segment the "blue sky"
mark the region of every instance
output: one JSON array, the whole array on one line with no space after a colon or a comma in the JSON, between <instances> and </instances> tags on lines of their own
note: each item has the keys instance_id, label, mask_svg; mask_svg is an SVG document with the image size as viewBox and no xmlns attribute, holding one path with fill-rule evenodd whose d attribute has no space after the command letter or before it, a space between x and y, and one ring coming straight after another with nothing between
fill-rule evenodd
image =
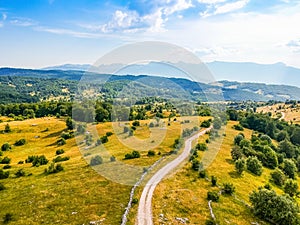
<instances>
[{"instance_id":1,"label":"blue sky","mask_svg":"<svg viewBox=\"0 0 300 225\"><path fill-rule=\"evenodd\" d=\"M300 15L300 0L274 0L270 1L258 0L157 0L109 1L81 0L0 0L0 67L9 66L13 67L36 68L67 63L87 63L92 64L104 54L117 47L127 43L149 40L164 41L184 47L194 52L204 61L243 61L263 63L271 63L282 62L293 66L300 67L300 31L299 27Z\"/></svg>"}]
</instances>

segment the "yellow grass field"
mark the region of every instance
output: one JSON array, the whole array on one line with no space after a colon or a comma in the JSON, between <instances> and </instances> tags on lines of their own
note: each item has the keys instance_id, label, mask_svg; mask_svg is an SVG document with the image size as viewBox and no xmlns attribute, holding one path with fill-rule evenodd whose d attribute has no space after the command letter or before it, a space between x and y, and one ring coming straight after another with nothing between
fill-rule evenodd
<instances>
[{"instance_id":1,"label":"yellow grass field","mask_svg":"<svg viewBox=\"0 0 300 225\"><path fill-rule=\"evenodd\" d=\"M294 123L300 123L300 105L298 104L294 107L291 106L283 103L280 103L269 106L258 107L257 112L259 112L266 113L271 112L273 117L281 118L285 120L286 121L290 121ZM283 118L282 116L283 113Z\"/></svg>"},{"instance_id":2,"label":"yellow grass field","mask_svg":"<svg viewBox=\"0 0 300 225\"><path fill-rule=\"evenodd\" d=\"M204 158L211 151L219 152L212 163L207 168L208 176L209 180L213 176L217 177L219 186L226 182L232 183L236 189L235 197L221 195L219 203L212 203L214 213L220 225L230 224L245 225L254 222L261 224L268 224L253 216L250 210L241 202L243 201L250 205L249 194L258 187L263 186L269 182L270 174L271 170L264 168L262 176L257 177L245 171L241 177L236 174L230 152L233 145L233 138L241 131L235 131L232 127L236 122L229 121L226 127L226 136L215 140L208 144L209 151L205 152L199 152L199 158ZM206 220L211 218L208 206L207 195L207 191L216 190L220 189L211 186L211 182L199 177L197 172L192 171L191 167L191 163L187 163L185 166L159 184L155 192L153 213L155 224L180 224L176 217L188 219L190 224L205 224ZM248 139L253 131L246 129L243 132ZM272 187L275 191L281 194L284 192L273 185ZM206 139L202 136L200 142Z\"/></svg>"},{"instance_id":3,"label":"yellow grass field","mask_svg":"<svg viewBox=\"0 0 300 225\"><path fill-rule=\"evenodd\" d=\"M140 125L131 137L123 133L123 124L106 122L96 125L89 124L87 130L94 136L94 142L109 131L114 132L105 145L88 147L82 142L84 135L66 140L67 144L59 147L56 143L62 132L66 131L65 119L58 119L50 117L20 121L8 121L13 132L6 134L0 133L0 146L8 141L12 146L12 150L4 152L4 156L11 158L11 169L5 170L10 172L10 177L0 181L7 189L0 192L0 221L7 212L13 214L13 221L9 224L87 224L91 221L97 221L102 224L119 224L128 201L132 183L136 181L145 169L171 150L175 139L179 137L182 130L186 128L192 128L199 125L205 118L194 117L180 118L176 121L165 119L160 120L159 127L149 128L150 120L141 121ZM62 163L65 171L55 174L45 175L44 171L55 157L56 149L65 149L63 156L69 156L70 160ZM34 167L30 164L18 164L19 161L24 161L29 155L45 155L50 162L46 165ZM101 155L105 161L102 165L91 168L88 164L91 158L96 155ZM135 149L141 152L141 158L129 160L124 160L124 155ZM16 178L14 174L21 168L26 172L26 177ZM15 141L25 137L27 143L23 146L14 146ZM129 218L129 224L134 224L135 207L134 205ZM1 132L7 123L8 119L3 117L0 126ZM155 151L156 155L151 157L146 155L150 149ZM113 163L108 161L111 155L115 156L118 161ZM134 168L133 172L124 170L123 165ZM139 199L140 187L135 195ZM189 124L181 122L185 120L190 120Z\"/></svg>"}]
</instances>

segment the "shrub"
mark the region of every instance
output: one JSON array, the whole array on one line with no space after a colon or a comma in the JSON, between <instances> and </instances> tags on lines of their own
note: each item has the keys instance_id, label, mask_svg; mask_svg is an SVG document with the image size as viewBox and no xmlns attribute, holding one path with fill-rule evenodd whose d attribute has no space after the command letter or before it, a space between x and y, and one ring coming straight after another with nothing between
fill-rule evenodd
<instances>
[{"instance_id":1,"label":"shrub","mask_svg":"<svg viewBox=\"0 0 300 225\"><path fill-rule=\"evenodd\" d=\"M17 178L25 176L25 171L23 169L19 169L15 174L15 175Z\"/></svg>"},{"instance_id":2,"label":"shrub","mask_svg":"<svg viewBox=\"0 0 300 225\"><path fill-rule=\"evenodd\" d=\"M131 124L136 127L136 126L140 126L140 122L139 121L135 121Z\"/></svg>"},{"instance_id":3,"label":"shrub","mask_svg":"<svg viewBox=\"0 0 300 225\"><path fill-rule=\"evenodd\" d=\"M212 219L208 219L205 221L205 225L216 225L216 222Z\"/></svg>"},{"instance_id":4,"label":"shrub","mask_svg":"<svg viewBox=\"0 0 300 225\"><path fill-rule=\"evenodd\" d=\"M241 148L238 146L234 146L231 150L231 156L234 161L235 161L242 158L243 156L243 154Z\"/></svg>"},{"instance_id":5,"label":"shrub","mask_svg":"<svg viewBox=\"0 0 300 225\"><path fill-rule=\"evenodd\" d=\"M10 133L11 131L10 125L7 123L5 126L4 132L6 133Z\"/></svg>"},{"instance_id":6,"label":"shrub","mask_svg":"<svg viewBox=\"0 0 300 225\"><path fill-rule=\"evenodd\" d=\"M211 126L211 122L208 120L206 120L202 122L200 126L201 127L205 128L209 128Z\"/></svg>"},{"instance_id":7,"label":"shrub","mask_svg":"<svg viewBox=\"0 0 300 225\"><path fill-rule=\"evenodd\" d=\"M66 140L64 138L60 138L57 142L57 145L61 146L66 144Z\"/></svg>"},{"instance_id":8,"label":"shrub","mask_svg":"<svg viewBox=\"0 0 300 225\"><path fill-rule=\"evenodd\" d=\"M11 145L8 143L4 143L1 148L2 151L6 151L11 149Z\"/></svg>"},{"instance_id":9,"label":"shrub","mask_svg":"<svg viewBox=\"0 0 300 225\"><path fill-rule=\"evenodd\" d=\"M0 179L5 179L9 177L9 171L6 171L6 172L1 169L0 170Z\"/></svg>"},{"instance_id":10,"label":"shrub","mask_svg":"<svg viewBox=\"0 0 300 225\"><path fill-rule=\"evenodd\" d=\"M106 132L106 136L108 137L113 135L113 132Z\"/></svg>"},{"instance_id":11,"label":"shrub","mask_svg":"<svg viewBox=\"0 0 300 225\"><path fill-rule=\"evenodd\" d=\"M196 146L196 150L205 151L207 150L207 145L204 143L198 143Z\"/></svg>"},{"instance_id":12,"label":"shrub","mask_svg":"<svg viewBox=\"0 0 300 225\"><path fill-rule=\"evenodd\" d=\"M125 159L129 159L140 158L140 153L139 152L134 150L132 153L128 153L125 155Z\"/></svg>"},{"instance_id":13,"label":"shrub","mask_svg":"<svg viewBox=\"0 0 300 225\"><path fill-rule=\"evenodd\" d=\"M202 178L206 178L207 177L207 173L206 170L201 170L199 173L199 177Z\"/></svg>"},{"instance_id":14,"label":"shrub","mask_svg":"<svg viewBox=\"0 0 300 225\"><path fill-rule=\"evenodd\" d=\"M298 185L297 181L295 181L292 179L288 179L284 184L284 192L286 193L292 197L297 194L298 186Z\"/></svg>"},{"instance_id":15,"label":"shrub","mask_svg":"<svg viewBox=\"0 0 300 225\"><path fill-rule=\"evenodd\" d=\"M108 137L106 136L102 136L100 139L102 144L109 142L108 141Z\"/></svg>"},{"instance_id":16,"label":"shrub","mask_svg":"<svg viewBox=\"0 0 300 225\"><path fill-rule=\"evenodd\" d=\"M75 127L75 122L71 119L73 118L69 117L66 119L66 125L68 130L73 130Z\"/></svg>"},{"instance_id":17,"label":"shrub","mask_svg":"<svg viewBox=\"0 0 300 225\"><path fill-rule=\"evenodd\" d=\"M12 167L10 165L6 165L2 168L5 169L10 169Z\"/></svg>"},{"instance_id":18,"label":"shrub","mask_svg":"<svg viewBox=\"0 0 300 225\"><path fill-rule=\"evenodd\" d=\"M111 162L115 162L116 160L115 156L111 156L110 159Z\"/></svg>"},{"instance_id":19,"label":"shrub","mask_svg":"<svg viewBox=\"0 0 300 225\"><path fill-rule=\"evenodd\" d=\"M211 179L212 186L216 186L217 184L217 178L214 176L212 176Z\"/></svg>"},{"instance_id":20,"label":"shrub","mask_svg":"<svg viewBox=\"0 0 300 225\"><path fill-rule=\"evenodd\" d=\"M53 159L53 162L57 163L58 162L67 161L71 158L67 156L65 157L57 156L57 157Z\"/></svg>"},{"instance_id":21,"label":"shrub","mask_svg":"<svg viewBox=\"0 0 300 225\"><path fill-rule=\"evenodd\" d=\"M23 162L22 160L17 163L19 164L24 164L24 160Z\"/></svg>"},{"instance_id":22,"label":"shrub","mask_svg":"<svg viewBox=\"0 0 300 225\"><path fill-rule=\"evenodd\" d=\"M124 134L125 133L129 132L130 128L126 126L125 126L123 130Z\"/></svg>"},{"instance_id":23,"label":"shrub","mask_svg":"<svg viewBox=\"0 0 300 225\"><path fill-rule=\"evenodd\" d=\"M243 126L239 125L241 124L235 124L237 125L233 125L233 128L236 130L243 131L244 130Z\"/></svg>"},{"instance_id":24,"label":"shrub","mask_svg":"<svg viewBox=\"0 0 300 225\"><path fill-rule=\"evenodd\" d=\"M75 134L68 132L62 132L61 136L60 134L61 138L66 139L64 140L70 139L75 136L73 135Z\"/></svg>"},{"instance_id":25,"label":"shrub","mask_svg":"<svg viewBox=\"0 0 300 225\"><path fill-rule=\"evenodd\" d=\"M271 181L278 186L280 186L281 187L284 183L286 179L286 177L284 173L279 169L274 170L276 171L271 172Z\"/></svg>"},{"instance_id":26,"label":"shrub","mask_svg":"<svg viewBox=\"0 0 300 225\"><path fill-rule=\"evenodd\" d=\"M232 195L235 191L235 186L234 188L233 184L229 183L224 183L223 185L223 189L222 189L224 193L228 195Z\"/></svg>"},{"instance_id":27,"label":"shrub","mask_svg":"<svg viewBox=\"0 0 300 225\"><path fill-rule=\"evenodd\" d=\"M133 198L132 200L132 204L137 204L139 200L137 199L139 198Z\"/></svg>"},{"instance_id":28,"label":"shrub","mask_svg":"<svg viewBox=\"0 0 300 225\"><path fill-rule=\"evenodd\" d=\"M32 163L32 166L37 166L37 167L41 165L46 165L48 163L48 159L43 155L39 156L28 156L28 158L24 161L27 163Z\"/></svg>"},{"instance_id":29,"label":"shrub","mask_svg":"<svg viewBox=\"0 0 300 225\"><path fill-rule=\"evenodd\" d=\"M13 215L10 213L6 213L3 218L3 222L4 224L8 223L13 220Z\"/></svg>"},{"instance_id":30,"label":"shrub","mask_svg":"<svg viewBox=\"0 0 300 225\"><path fill-rule=\"evenodd\" d=\"M77 127L77 133L80 134L84 134L86 132L86 128L83 124L79 124Z\"/></svg>"},{"instance_id":31,"label":"shrub","mask_svg":"<svg viewBox=\"0 0 300 225\"><path fill-rule=\"evenodd\" d=\"M244 138L244 136L240 134L239 133L236 137L235 135L234 142L235 145L239 145L240 143Z\"/></svg>"},{"instance_id":32,"label":"shrub","mask_svg":"<svg viewBox=\"0 0 300 225\"><path fill-rule=\"evenodd\" d=\"M214 202L218 202L219 201L219 197L218 192L214 191L208 191L207 194L207 200L210 200Z\"/></svg>"},{"instance_id":33,"label":"shrub","mask_svg":"<svg viewBox=\"0 0 300 225\"><path fill-rule=\"evenodd\" d=\"M294 162L295 161L293 161L289 159L284 159L283 166L283 171L289 178L294 179L296 178L297 167L296 166Z\"/></svg>"},{"instance_id":34,"label":"shrub","mask_svg":"<svg viewBox=\"0 0 300 225\"><path fill-rule=\"evenodd\" d=\"M203 165L202 162L198 161L200 160L194 159L192 161L192 169L195 171L201 171L199 170L203 169Z\"/></svg>"},{"instance_id":35,"label":"shrub","mask_svg":"<svg viewBox=\"0 0 300 225\"><path fill-rule=\"evenodd\" d=\"M48 174L58 173L59 172L64 170L63 166L60 164L51 163L49 167L46 169L45 168L45 173Z\"/></svg>"},{"instance_id":36,"label":"shrub","mask_svg":"<svg viewBox=\"0 0 300 225\"><path fill-rule=\"evenodd\" d=\"M97 155L97 156L91 158L90 163L91 166L94 166L99 165L103 163L103 160L101 156Z\"/></svg>"},{"instance_id":37,"label":"shrub","mask_svg":"<svg viewBox=\"0 0 300 225\"><path fill-rule=\"evenodd\" d=\"M242 175L243 172L246 168L246 161L243 159L239 159L235 161L235 168L238 174L241 175Z\"/></svg>"},{"instance_id":38,"label":"shrub","mask_svg":"<svg viewBox=\"0 0 300 225\"><path fill-rule=\"evenodd\" d=\"M6 156L2 159L0 159L0 164L8 164L12 161L11 160L9 157Z\"/></svg>"},{"instance_id":39,"label":"shrub","mask_svg":"<svg viewBox=\"0 0 300 225\"><path fill-rule=\"evenodd\" d=\"M155 127L155 125L152 121L149 125L150 129L151 128ZM175 119L176 119L176 118L175 117ZM174 121L175 121L175 120L174 119Z\"/></svg>"},{"instance_id":40,"label":"shrub","mask_svg":"<svg viewBox=\"0 0 300 225\"><path fill-rule=\"evenodd\" d=\"M0 185L0 191L7 189L6 188L1 182Z\"/></svg>"},{"instance_id":41,"label":"shrub","mask_svg":"<svg viewBox=\"0 0 300 225\"><path fill-rule=\"evenodd\" d=\"M260 189L257 191L253 191L249 196L251 204L252 204L254 213L258 217L267 221L272 221L272 224L285 225L287 224L292 225L297 225L300 223L298 215L299 209L297 203L291 198L287 195L277 195L275 191L271 190L264 189Z\"/></svg>"},{"instance_id":42,"label":"shrub","mask_svg":"<svg viewBox=\"0 0 300 225\"><path fill-rule=\"evenodd\" d=\"M255 157L248 157L246 161L247 169L248 170L254 174L260 176L262 173L262 163Z\"/></svg>"},{"instance_id":43,"label":"shrub","mask_svg":"<svg viewBox=\"0 0 300 225\"><path fill-rule=\"evenodd\" d=\"M149 150L147 154L147 156L151 156L149 157L154 156L155 156L155 151L153 150Z\"/></svg>"},{"instance_id":44,"label":"shrub","mask_svg":"<svg viewBox=\"0 0 300 225\"><path fill-rule=\"evenodd\" d=\"M14 145L16 146L20 146L25 145L26 141L24 138L22 139L21 139L17 141L16 141Z\"/></svg>"},{"instance_id":45,"label":"shrub","mask_svg":"<svg viewBox=\"0 0 300 225\"><path fill-rule=\"evenodd\" d=\"M64 153L65 151L63 149L59 149L57 150L56 151L56 155L59 155Z\"/></svg>"}]
</instances>

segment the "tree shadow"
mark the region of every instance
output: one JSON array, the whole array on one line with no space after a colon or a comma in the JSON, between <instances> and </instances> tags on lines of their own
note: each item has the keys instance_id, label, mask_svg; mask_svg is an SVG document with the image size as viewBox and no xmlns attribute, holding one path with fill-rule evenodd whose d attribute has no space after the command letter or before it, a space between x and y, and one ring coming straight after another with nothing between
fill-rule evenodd
<instances>
[{"instance_id":1,"label":"tree shadow","mask_svg":"<svg viewBox=\"0 0 300 225\"><path fill-rule=\"evenodd\" d=\"M41 139L44 139L51 138L60 136L63 131L65 131L65 129L64 129L60 131L59 131L49 134L46 136Z\"/></svg>"},{"instance_id":2,"label":"tree shadow","mask_svg":"<svg viewBox=\"0 0 300 225\"><path fill-rule=\"evenodd\" d=\"M231 176L230 177L237 179L237 178L241 178L243 176L239 174L235 171L232 171L227 173Z\"/></svg>"}]
</instances>

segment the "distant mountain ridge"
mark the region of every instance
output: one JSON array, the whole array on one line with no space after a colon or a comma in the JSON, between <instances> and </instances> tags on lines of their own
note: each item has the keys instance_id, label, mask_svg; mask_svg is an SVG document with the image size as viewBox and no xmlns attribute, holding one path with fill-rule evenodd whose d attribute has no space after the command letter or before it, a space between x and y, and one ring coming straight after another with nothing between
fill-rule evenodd
<instances>
[{"instance_id":1,"label":"distant mountain ridge","mask_svg":"<svg viewBox=\"0 0 300 225\"><path fill-rule=\"evenodd\" d=\"M248 100L259 101L265 101L272 100L283 101L290 99L300 100L300 88L294 86L282 85L269 85L262 83L254 83L250 82L244 83L233 81L222 81L210 83L200 83L182 78L170 78L155 76L139 75L141 76L133 75L117 75L99 74L88 72L73 70L64 71L62 70L40 70L26 69L4 68L0 68L0 77L21 77L26 78L29 83L30 78L41 79L60 79L73 81L78 83L82 78L89 82L94 79L111 82L114 81L124 82L129 81L137 81L146 80L147 82L142 86L137 86L134 88L140 88L141 93L142 89L148 86L153 90L157 90L157 93L165 92L174 92L177 85L188 92L193 96L201 98L205 95L209 95L216 100L244 101ZM15 84L10 82L0 84L4 90L12 90L11 86ZM10 88L6 87L10 84ZM26 89L30 90L30 86ZM221 93L223 97L219 97Z\"/></svg>"},{"instance_id":2,"label":"distant mountain ridge","mask_svg":"<svg viewBox=\"0 0 300 225\"><path fill-rule=\"evenodd\" d=\"M215 61L213 62L205 63L208 68L216 80L225 80L243 82L256 82L269 84L288 85L296 86L300 87L300 69L295 67L288 66L283 63L267 64L261 64L249 62L227 62ZM43 68L43 70L71 70L92 71L94 66L87 64L67 64L51 67ZM181 76L177 74L171 75L170 71L166 71L165 68L158 67L152 63L149 63L146 71L149 71L148 75L161 74L161 70L168 78L169 76L176 77ZM142 65L135 65L132 69L130 74L139 75L144 74ZM115 64L110 65L105 65L104 71L109 70L109 68L114 68Z\"/></svg>"}]
</instances>

